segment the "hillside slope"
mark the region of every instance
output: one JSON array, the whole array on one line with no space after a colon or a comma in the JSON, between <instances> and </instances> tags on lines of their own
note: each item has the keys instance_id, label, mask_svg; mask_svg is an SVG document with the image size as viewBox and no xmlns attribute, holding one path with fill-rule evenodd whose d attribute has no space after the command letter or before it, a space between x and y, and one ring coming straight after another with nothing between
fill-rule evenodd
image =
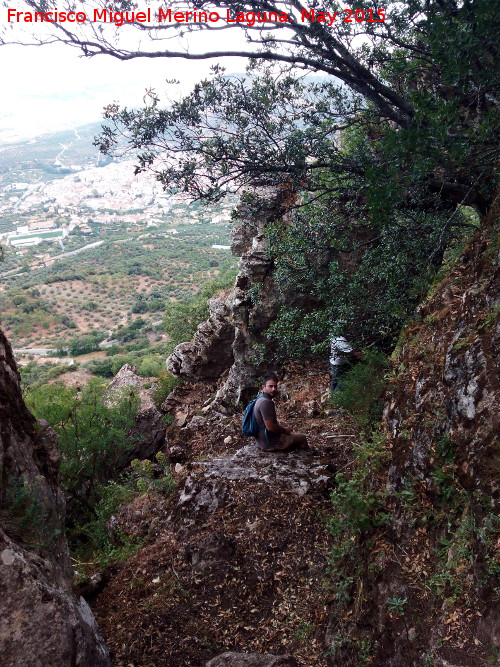
<instances>
[{"instance_id":1,"label":"hillside slope","mask_svg":"<svg viewBox=\"0 0 500 667\"><path fill-rule=\"evenodd\" d=\"M419 310L419 318L404 331L393 362L384 417L385 433L369 440L360 439L344 412L328 410L323 398L328 382L326 367L288 368L279 414L308 433L319 454L261 455L244 447L238 432L239 417L223 415L212 401L217 387L206 383L181 385L164 405L178 424L169 429L166 451L177 470L177 488L168 499L147 495L116 517L123 532L145 540L145 545L98 598L95 609L117 664L197 666L224 650L294 655L303 667L366 665L402 667L473 667L494 663L498 654L498 590L495 586L498 563L495 538L498 445L498 241L493 216ZM310 478L325 477L317 487Z\"/></svg>"},{"instance_id":2,"label":"hillside slope","mask_svg":"<svg viewBox=\"0 0 500 667\"><path fill-rule=\"evenodd\" d=\"M186 382L175 389L162 407L173 419L163 449L173 468L176 486L167 496L150 491L119 510L109 525L111 533L127 535L141 544L136 556L105 575L106 586L91 603L116 666L199 667L225 650L293 655L301 667L421 667L474 667L496 663L499 654L498 555L498 468L499 341L498 218L492 215L420 308L417 319L407 327L394 354L381 431L370 437L361 437L347 413L331 409L327 401L328 374L326 364L287 367L278 412L293 427L307 432L316 453L261 454L240 437L240 417L217 399L229 375L223 373L217 382ZM10 349L5 342L0 376L8 394L14 381L21 433L34 433L32 420L22 405ZM55 487L56 471L49 458L52 524L57 527L62 511ZM37 463L16 466L29 479L36 477ZM27 590L37 591L33 576ZM15 549L7 543L7 561ZM4 561L4 571L13 565Z\"/></svg>"},{"instance_id":3,"label":"hillside slope","mask_svg":"<svg viewBox=\"0 0 500 667\"><path fill-rule=\"evenodd\" d=\"M395 378L387 400L384 420L392 451L392 459L387 478L392 514L390 528L394 551L382 574L374 583L369 595L374 597L378 627L385 649L379 652L379 664L398 664L477 665L494 664L498 656L500 619L498 579L499 566L498 535L498 464L500 449L500 422L498 408L500 401L500 323L498 211L493 211L483 231L477 234L452 270L419 309L419 321L408 327L402 336L402 344L394 359ZM403 613L387 622L387 599L383 598L400 597L406 599Z\"/></svg>"},{"instance_id":4,"label":"hillside slope","mask_svg":"<svg viewBox=\"0 0 500 667\"><path fill-rule=\"evenodd\" d=\"M323 637L329 618L331 596L329 557L332 544L323 520L329 509L328 493L335 471L349 463L348 443L357 441L353 423L339 414L320 417L320 396L329 380L327 374L311 366L288 371L279 410L296 428L307 423L308 432L320 454L262 454L240 434L240 416L230 417L215 413L203 414L201 408L211 394L212 386L199 384L177 388L166 405L178 424L168 428L166 453L176 466L176 489L166 498L149 493L126 506L116 515L116 526L134 539L143 539L146 545L128 562L97 599L94 609L116 663L182 667L200 665L224 650L278 654L293 653L302 665L327 665Z\"/></svg>"}]
</instances>

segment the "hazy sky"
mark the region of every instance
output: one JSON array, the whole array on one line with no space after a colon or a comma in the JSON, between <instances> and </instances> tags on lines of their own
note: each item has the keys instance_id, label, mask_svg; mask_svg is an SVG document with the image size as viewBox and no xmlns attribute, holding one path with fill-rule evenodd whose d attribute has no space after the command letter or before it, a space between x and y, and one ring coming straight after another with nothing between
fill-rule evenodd
<instances>
[{"instance_id":1,"label":"hazy sky","mask_svg":"<svg viewBox=\"0 0 500 667\"><path fill-rule=\"evenodd\" d=\"M41 47L15 46L0 46L0 65L2 92L0 104L0 143L16 137L30 137L39 133L100 120L103 106L115 100L132 107L140 105L146 88L152 87L160 94L167 90L172 97L178 94L179 86L168 87L165 80L177 78L181 80L184 92L209 72L210 61L195 62L178 59L141 59L123 62L107 56L90 58L79 57L77 49L55 44ZM240 58L233 58L224 62L229 72L243 72L246 62Z\"/></svg>"}]
</instances>

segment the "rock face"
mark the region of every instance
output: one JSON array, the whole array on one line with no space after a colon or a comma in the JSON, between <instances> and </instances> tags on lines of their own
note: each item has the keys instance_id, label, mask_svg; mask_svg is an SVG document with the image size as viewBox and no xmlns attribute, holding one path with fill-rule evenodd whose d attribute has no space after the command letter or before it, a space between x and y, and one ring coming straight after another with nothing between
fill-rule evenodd
<instances>
[{"instance_id":1,"label":"rock face","mask_svg":"<svg viewBox=\"0 0 500 667\"><path fill-rule=\"evenodd\" d=\"M383 539L389 541L395 557L386 559L376 578L367 571L363 578L364 613L358 617L357 630L371 626L372 664L393 667L428 664L458 667L474 667L491 662L499 644L500 608L494 595L496 566L492 565L498 555L495 531L499 501L498 470L495 466L500 454L500 357L500 287L498 238L488 224L477 234L455 266L420 307L418 319L403 332L401 346L393 356L395 375L387 399L384 417L390 461L385 485L391 505L390 519ZM328 636L331 643L339 626L334 618ZM341 664L354 665L346 657Z\"/></svg>"},{"instance_id":2,"label":"rock face","mask_svg":"<svg viewBox=\"0 0 500 667\"><path fill-rule=\"evenodd\" d=\"M460 453L460 471L461 481L467 489L473 489L480 479L484 484L484 466L495 453L500 431L500 413L498 409L500 394L500 322L498 317L500 305L500 276L498 266L488 258L488 240L479 236L468 249L459 268L446 278L435 294L420 306L419 315L423 323L416 325L407 332L408 341L398 356L399 367L409 369L400 375L398 385L387 403L385 418L394 445L403 455L400 465L411 470L422 479L428 478L432 453L432 443L441 438L449 440L453 449Z\"/></svg>"},{"instance_id":3,"label":"rock face","mask_svg":"<svg viewBox=\"0 0 500 667\"><path fill-rule=\"evenodd\" d=\"M304 307L311 304L311 295L284 291L276 285L273 275L273 260L268 254L264 232L267 224L279 220L282 225L288 225L296 194L284 184L281 188L257 188L245 194L236 210L237 218L232 234L232 254L240 258L239 270L233 289L224 295L210 300L208 320L200 325L192 341L179 344L167 360L167 368L172 374L192 382L200 380L220 381L220 385L211 407L222 412L252 398L258 386L258 380L269 368L269 361L273 356L273 346L265 334L282 305ZM322 262L326 272L332 260L337 263L341 271L352 271L360 261L365 243L372 235L371 228L359 224L354 233L359 246L348 251L325 253Z\"/></svg>"},{"instance_id":4,"label":"rock face","mask_svg":"<svg viewBox=\"0 0 500 667\"><path fill-rule=\"evenodd\" d=\"M298 667L298 664L294 657L288 655L284 656L280 656L256 654L250 654L226 652L206 663L206 667Z\"/></svg>"},{"instance_id":5,"label":"rock face","mask_svg":"<svg viewBox=\"0 0 500 667\"><path fill-rule=\"evenodd\" d=\"M234 328L231 323L232 292L225 297L214 298L209 301L209 317L207 321L201 324L198 328L193 342L185 342L178 345L168 359L167 368L173 374L189 380L217 380L233 361L232 345L234 337Z\"/></svg>"},{"instance_id":6,"label":"rock face","mask_svg":"<svg viewBox=\"0 0 500 667\"><path fill-rule=\"evenodd\" d=\"M279 191L259 187L252 193L252 197L244 200L237 209L238 216L242 222L233 229L232 253L240 258L240 270L233 289L225 295L211 300L209 319L199 326L193 341L179 344L166 362L169 372L190 381L223 379L213 404L214 408L223 409L249 397L257 388L257 379L267 365L260 346L266 341L263 333L274 319L282 300L272 277L272 261L267 254L263 232L266 224L283 216L290 204L291 194L287 189ZM258 299L252 300L247 291L251 288L258 291Z\"/></svg>"},{"instance_id":7,"label":"rock face","mask_svg":"<svg viewBox=\"0 0 500 667\"><path fill-rule=\"evenodd\" d=\"M45 425L37 423L23 402L19 384L19 377L9 343L0 330L0 442L1 464L0 518L0 652L2 665L6 667L39 667L71 665L82 667L103 667L110 664L108 654L91 612L85 601L75 596L71 587L72 571L63 526L65 506L63 496L58 487L58 468L59 456L54 435Z\"/></svg>"},{"instance_id":8,"label":"rock face","mask_svg":"<svg viewBox=\"0 0 500 667\"><path fill-rule=\"evenodd\" d=\"M127 388L135 388L139 393L140 405L134 426L130 434L130 438L137 441L137 445L127 453L127 459L140 458L149 458L159 450L164 443L166 430L163 420L163 415L157 408L151 396L152 390L143 388L144 379L138 376L136 368L126 363L118 372L109 386L107 391L110 398L114 393L122 391Z\"/></svg>"}]
</instances>

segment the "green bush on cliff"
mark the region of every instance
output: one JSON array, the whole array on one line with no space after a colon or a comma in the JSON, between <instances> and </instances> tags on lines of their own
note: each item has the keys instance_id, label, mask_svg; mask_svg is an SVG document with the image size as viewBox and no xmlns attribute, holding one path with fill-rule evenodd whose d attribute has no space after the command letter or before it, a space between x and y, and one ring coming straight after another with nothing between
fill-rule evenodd
<instances>
[{"instance_id":1,"label":"green bush on cliff","mask_svg":"<svg viewBox=\"0 0 500 667\"><path fill-rule=\"evenodd\" d=\"M64 490L72 500L70 506L75 508L76 515L82 511L93 512L93 506L97 499L99 485L113 478L125 451L134 446L127 434L133 424L139 403L137 393L129 389L112 397L112 401L106 400L106 382L94 377L84 388L68 388L61 384L46 385L26 390L26 403L37 418L46 420L57 434L61 455L61 482Z\"/></svg>"},{"instance_id":2,"label":"green bush on cliff","mask_svg":"<svg viewBox=\"0 0 500 667\"><path fill-rule=\"evenodd\" d=\"M382 397L385 384L385 377L388 367L388 359L378 351L369 351L364 354L363 359L350 368L340 380L339 389L332 394L331 400L334 405L346 409L353 417L362 430L369 431L381 418L383 403Z\"/></svg>"},{"instance_id":3,"label":"green bush on cliff","mask_svg":"<svg viewBox=\"0 0 500 667\"><path fill-rule=\"evenodd\" d=\"M353 585L360 572L361 562L358 558L362 544L366 546L372 533L389 522L390 515L387 503L388 497L387 491L380 483L378 479L379 472L391 457L383 435L377 432L368 437L356 447L355 456L349 471L339 472L336 476L336 486L330 495L332 511L327 520L328 527L333 539L333 546L331 556L331 576L336 592L335 597L340 609L350 601Z\"/></svg>"},{"instance_id":4,"label":"green bush on cliff","mask_svg":"<svg viewBox=\"0 0 500 667\"><path fill-rule=\"evenodd\" d=\"M134 459L131 463L131 471L124 473L118 481L112 480L98 488L98 499L94 508L94 518L74 527L70 533L70 538L74 546L73 552L82 572L92 572L96 567L101 570L111 564L132 557L142 544L141 540L133 539L117 526L110 526L109 521L121 505L131 501L140 494L158 494L167 495L174 489L174 481L170 471L168 459L164 453L158 452L155 457L156 461Z\"/></svg>"},{"instance_id":5,"label":"green bush on cliff","mask_svg":"<svg viewBox=\"0 0 500 667\"><path fill-rule=\"evenodd\" d=\"M33 547L46 547L50 545L52 536L47 523L47 509L40 500L40 493L35 483L28 483L22 478L12 478L8 476L2 483L0 494L0 522L7 535L23 544Z\"/></svg>"},{"instance_id":6,"label":"green bush on cliff","mask_svg":"<svg viewBox=\"0 0 500 667\"><path fill-rule=\"evenodd\" d=\"M96 567L101 570L113 562L117 562L132 556L140 545L127 537L123 532L116 530L111 538L107 525L112 515L118 510L119 506L132 500L137 494L132 484L127 479L119 481L111 481L100 486L98 495L99 499L94 506L94 518L73 527L68 535L79 570L91 572Z\"/></svg>"},{"instance_id":7,"label":"green bush on cliff","mask_svg":"<svg viewBox=\"0 0 500 667\"><path fill-rule=\"evenodd\" d=\"M153 393L153 400L156 406L160 407L161 405L178 384L179 384L180 380L169 373L166 370L162 370L158 375L158 383Z\"/></svg>"},{"instance_id":8,"label":"green bush on cliff","mask_svg":"<svg viewBox=\"0 0 500 667\"><path fill-rule=\"evenodd\" d=\"M360 347L376 347L387 352L391 350L405 321L413 314L416 306L425 295L440 264L444 251L455 232L446 222L450 212L396 209L387 217L374 218L366 206L353 206L347 211L341 211L334 197L329 201L315 202L307 206L287 225L278 224L269 225L266 231L275 266L274 277L283 295L283 305L268 332L281 357L306 358L313 356L327 358L329 347L328 341L331 334L343 335ZM458 212L452 222L459 224L462 219Z\"/></svg>"}]
</instances>

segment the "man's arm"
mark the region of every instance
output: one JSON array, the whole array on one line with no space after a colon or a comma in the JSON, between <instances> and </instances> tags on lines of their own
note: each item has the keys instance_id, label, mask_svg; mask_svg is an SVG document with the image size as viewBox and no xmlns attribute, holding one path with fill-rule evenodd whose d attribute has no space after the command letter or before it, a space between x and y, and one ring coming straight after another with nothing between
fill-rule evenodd
<instances>
[{"instance_id":1,"label":"man's arm","mask_svg":"<svg viewBox=\"0 0 500 667\"><path fill-rule=\"evenodd\" d=\"M277 419L274 403L270 400L266 401L262 401L259 405L260 414L263 421L264 425L268 431L274 434L279 434L284 433L288 434L292 432L292 429L281 423Z\"/></svg>"}]
</instances>

